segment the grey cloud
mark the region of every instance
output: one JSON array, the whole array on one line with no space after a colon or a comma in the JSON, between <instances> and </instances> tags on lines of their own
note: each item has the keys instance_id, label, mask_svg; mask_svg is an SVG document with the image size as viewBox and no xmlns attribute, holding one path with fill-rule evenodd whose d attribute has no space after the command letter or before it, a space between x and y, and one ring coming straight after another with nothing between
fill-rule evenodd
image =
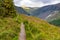
<instances>
[{"instance_id":1,"label":"grey cloud","mask_svg":"<svg viewBox=\"0 0 60 40\"><path fill-rule=\"evenodd\" d=\"M23 0L13 0L13 2L18 3Z\"/></svg>"},{"instance_id":2,"label":"grey cloud","mask_svg":"<svg viewBox=\"0 0 60 40\"><path fill-rule=\"evenodd\" d=\"M38 2L49 3L53 1L54 0L31 0L34 2Z\"/></svg>"}]
</instances>

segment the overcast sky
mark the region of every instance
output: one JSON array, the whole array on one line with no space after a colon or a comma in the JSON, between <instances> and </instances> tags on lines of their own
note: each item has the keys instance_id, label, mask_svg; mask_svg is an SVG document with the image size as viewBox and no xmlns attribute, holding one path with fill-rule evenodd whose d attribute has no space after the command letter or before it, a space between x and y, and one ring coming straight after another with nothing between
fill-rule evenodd
<instances>
[{"instance_id":1,"label":"overcast sky","mask_svg":"<svg viewBox=\"0 0 60 40\"><path fill-rule=\"evenodd\" d=\"M60 0L14 0L14 2L15 6L22 7L22 6L31 7L40 7L48 5L60 3Z\"/></svg>"}]
</instances>

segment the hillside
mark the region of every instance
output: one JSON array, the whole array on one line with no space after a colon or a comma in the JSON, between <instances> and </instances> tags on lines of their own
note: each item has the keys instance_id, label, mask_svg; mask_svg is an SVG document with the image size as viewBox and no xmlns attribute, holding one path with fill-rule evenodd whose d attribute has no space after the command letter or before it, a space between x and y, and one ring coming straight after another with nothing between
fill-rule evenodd
<instances>
[{"instance_id":1,"label":"hillside","mask_svg":"<svg viewBox=\"0 0 60 40\"><path fill-rule=\"evenodd\" d=\"M8 17L6 18L1 19L0 17L0 40L18 40L20 30L20 26L21 22L23 22L25 26L26 36L26 40L60 40L60 28L49 24L46 22L38 18L34 17L27 16L20 14L21 15L17 15L17 17L11 18Z\"/></svg>"},{"instance_id":2,"label":"hillside","mask_svg":"<svg viewBox=\"0 0 60 40\"><path fill-rule=\"evenodd\" d=\"M55 11L55 13L51 14L48 16L46 18L47 21L52 21L53 20L60 19L60 12L59 11Z\"/></svg>"},{"instance_id":3,"label":"hillside","mask_svg":"<svg viewBox=\"0 0 60 40\"><path fill-rule=\"evenodd\" d=\"M54 19L56 20L49 21L49 23L57 26L60 26L60 19Z\"/></svg>"},{"instance_id":4,"label":"hillside","mask_svg":"<svg viewBox=\"0 0 60 40\"><path fill-rule=\"evenodd\" d=\"M15 5L15 9L16 9L18 13L28 15L30 15L28 12L21 7L16 7Z\"/></svg>"},{"instance_id":5,"label":"hillside","mask_svg":"<svg viewBox=\"0 0 60 40\"><path fill-rule=\"evenodd\" d=\"M16 7L17 11L20 13L30 16L36 16L37 17L45 20L51 24L59 26L60 25L59 21L56 20L59 20L60 18L60 3L57 4L49 5L39 8L41 7L23 7L25 8L22 7ZM56 24L55 19L57 22ZM22 10L20 9L22 8Z\"/></svg>"},{"instance_id":6,"label":"hillside","mask_svg":"<svg viewBox=\"0 0 60 40\"><path fill-rule=\"evenodd\" d=\"M21 8L24 10L20 10L21 6L20 8L18 7L16 7L19 13L22 11L23 11L23 15L24 14L28 15L29 14L31 16L36 16L37 17L45 20L47 16L48 17L50 14L54 14L57 10L58 11L57 14L60 10L60 3L57 4L44 6L42 7L29 7ZM28 9L27 10L27 8L28 8ZM27 12L27 13L26 14L26 12ZM25 11L25 13L24 12Z\"/></svg>"},{"instance_id":7,"label":"hillside","mask_svg":"<svg viewBox=\"0 0 60 40\"><path fill-rule=\"evenodd\" d=\"M60 12L56 11L55 13L49 15L46 19L46 21L47 21L51 24L58 26L60 26Z\"/></svg>"},{"instance_id":8,"label":"hillside","mask_svg":"<svg viewBox=\"0 0 60 40\"><path fill-rule=\"evenodd\" d=\"M57 11L59 12L60 10L60 3L52 5L49 5L39 8L31 13L34 13L32 15L43 19L47 19L45 18L51 14L54 14L56 10Z\"/></svg>"},{"instance_id":9,"label":"hillside","mask_svg":"<svg viewBox=\"0 0 60 40\"><path fill-rule=\"evenodd\" d=\"M22 33L23 34L22 32L23 32L23 31L21 32L22 29L24 29L24 34L26 32L26 40L60 40L60 27L57 27L49 24L49 23L47 23L47 22L41 19L32 16L28 16L28 15L23 15L25 13L25 10L23 11L24 13L22 14L22 11L21 11L21 14L18 13L15 9L15 7L12 0L0 0L0 40L19 40L19 37L20 37L20 33ZM22 23L24 24L22 26L23 28L21 28L21 25ZM21 8L21 10L24 10ZM24 29L25 28L25 29Z\"/></svg>"}]
</instances>

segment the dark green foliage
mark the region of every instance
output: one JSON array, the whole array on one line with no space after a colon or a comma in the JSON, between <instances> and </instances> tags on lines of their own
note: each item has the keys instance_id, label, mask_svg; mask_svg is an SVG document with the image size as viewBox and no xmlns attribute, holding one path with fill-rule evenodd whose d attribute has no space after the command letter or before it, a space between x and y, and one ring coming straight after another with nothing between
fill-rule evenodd
<instances>
[{"instance_id":1,"label":"dark green foliage","mask_svg":"<svg viewBox=\"0 0 60 40\"><path fill-rule=\"evenodd\" d=\"M54 20L48 23L58 26L60 26L60 19L56 19L58 20Z\"/></svg>"},{"instance_id":2,"label":"dark green foliage","mask_svg":"<svg viewBox=\"0 0 60 40\"><path fill-rule=\"evenodd\" d=\"M13 4L13 0L0 0L0 16L5 17L12 17L16 16L16 11Z\"/></svg>"}]
</instances>

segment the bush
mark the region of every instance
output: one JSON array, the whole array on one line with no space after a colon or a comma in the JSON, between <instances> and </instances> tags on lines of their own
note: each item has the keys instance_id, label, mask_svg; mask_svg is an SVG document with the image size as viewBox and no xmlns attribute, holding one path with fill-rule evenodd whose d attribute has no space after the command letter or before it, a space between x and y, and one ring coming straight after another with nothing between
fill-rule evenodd
<instances>
[{"instance_id":1,"label":"bush","mask_svg":"<svg viewBox=\"0 0 60 40\"><path fill-rule=\"evenodd\" d=\"M0 0L0 16L5 17L12 17L16 16L16 11L14 7L13 2L12 0Z\"/></svg>"}]
</instances>

